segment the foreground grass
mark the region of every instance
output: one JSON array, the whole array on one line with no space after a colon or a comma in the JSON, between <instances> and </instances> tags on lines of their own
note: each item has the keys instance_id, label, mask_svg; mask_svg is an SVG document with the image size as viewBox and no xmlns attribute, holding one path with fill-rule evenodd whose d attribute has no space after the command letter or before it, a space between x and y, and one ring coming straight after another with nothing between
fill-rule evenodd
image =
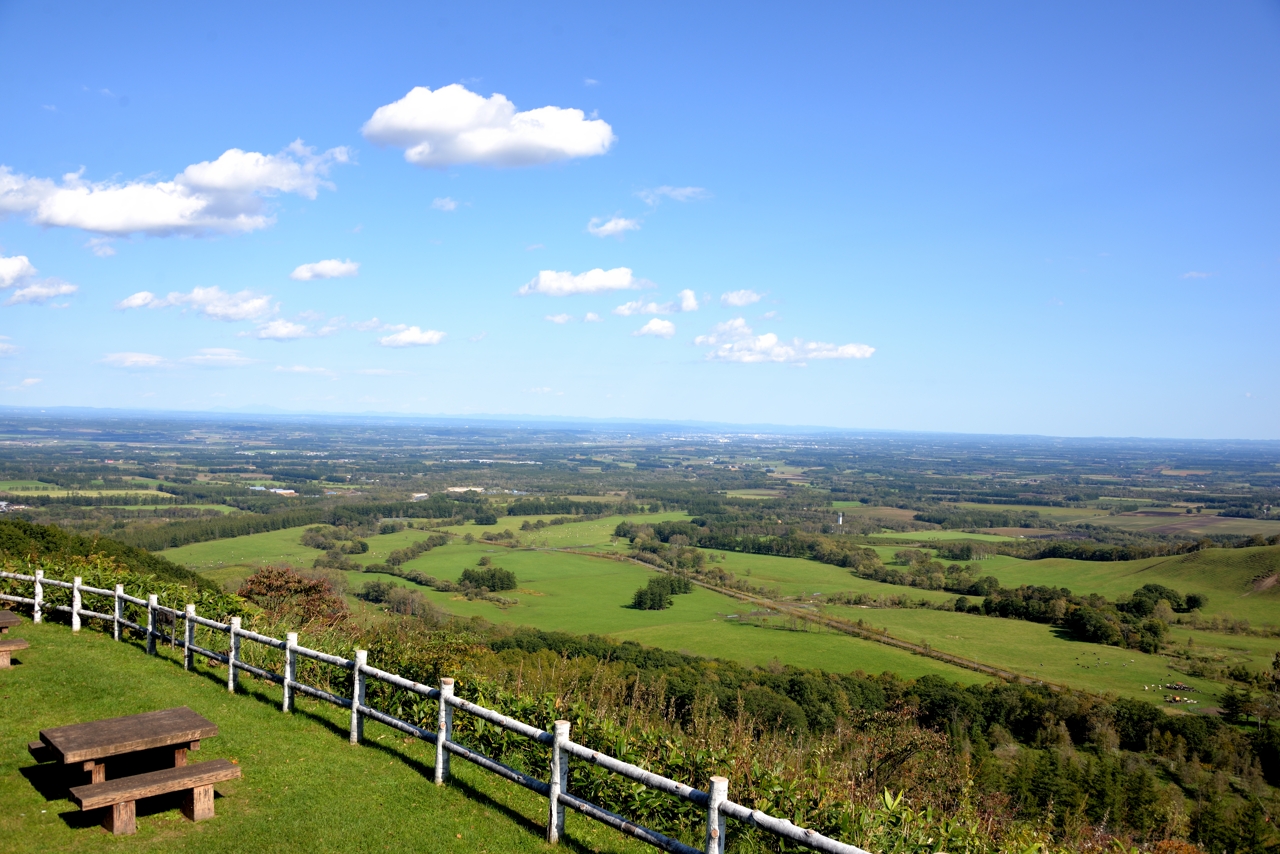
<instances>
[{"instance_id":1,"label":"foreground grass","mask_svg":"<svg viewBox=\"0 0 1280 854\"><path fill-rule=\"evenodd\" d=\"M441 789L431 783L434 748L374 723L366 724L366 744L354 748L346 742L346 712L302 698L294 715L279 712L279 691L250 681L246 694L232 697L224 688L225 671L202 668L188 674L168 656L149 657L137 646L87 629L74 636L66 625L25 625L14 632L32 642L13 669L0 672L0 833L6 851L185 851L198 852L277 851L281 852L422 850L434 852L633 852L648 850L576 815L568 817L569 846L557 849L542 842L546 803L538 797L454 759L455 780ZM194 762L225 757L240 763L244 778L218 785L217 817L195 825L180 817L177 797L151 798L139 804L137 836L114 838L101 828L94 813L83 813L66 799L68 786L85 782L66 769L34 765L25 747L44 728L170 707L185 704L219 725L219 737L205 741Z\"/></svg>"}]
</instances>

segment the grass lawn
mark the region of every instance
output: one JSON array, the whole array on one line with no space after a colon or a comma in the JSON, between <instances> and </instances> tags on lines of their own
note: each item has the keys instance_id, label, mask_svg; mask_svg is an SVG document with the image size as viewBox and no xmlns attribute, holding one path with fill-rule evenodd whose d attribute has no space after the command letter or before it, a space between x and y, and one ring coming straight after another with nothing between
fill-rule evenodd
<instances>
[{"instance_id":1,"label":"grass lawn","mask_svg":"<svg viewBox=\"0 0 1280 854\"><path fill-rule=\"evenodd\" d=\"M546 801L454 758L455 781L440 789L431 783L434 748L370 721L366 726L366 744L348 745L346 712L302 697L293 715L279 712L279 690L253 681L244 696L227 695L223 670L182 671L180 662L161 656L150 658L134 643L116 643L96 630L73 635L65 625L26 625L16 631L33 643L12 670L0 671L0 695L5 699L0 724L0 833L8 852L151 851L161 852L314 851L548 852L558 850L542 842ZM227 757L240 763L244 778L217 785L216 818L194 825L181 817L174 796L145 800L139 804L136 836L114 838L65 798L67 785L79 785L81 775L50 766L36 766L25 747L44 728L170 707L184 704L218 724L220 735L205 741L193 761ZM646 849L595 823L574 814L568 818L569 851L639 852Z\"/></svg>"},{"instance_id":2,"label":"grass lawn","mask_svg":"<svg viewBox=\"0 0 1280 854\"><path fill-rule=\"evenodd\" d=\"M921 598L939 602L955 598L955 594L904 587L860 578L845 568L806 559L736 553L715 553L725 555L724 561L718 564L753 585L768 588L776 587L784 596L796 596L804 594L852 591L875 596L895 596L906 595L915 600ZM881 558L887 561L892 559L891 548Z\"/></svg>"},{"instance_id":3,"label":"grass lawn","mask_svg":"<svg viewBox=\"0 0 1280 854\"><path fill-rule=\"evenodd\" d=\"M1145 654L1137 651L1074 641L1061 637L1051 626L1024 621L928 610L874 609L828 606L831 611L849 619L862 619L870 626L888 629L893 636L916 643L926 643L935 649L1095 693L1109 692L1159 703L1162 692L1145 690L1143 686L1182 681L1194 687L1201 706L1215 705L1221 686L1207 680L1188 677L1168 667L1165 656Z\"/></svg>"}]
</instances>

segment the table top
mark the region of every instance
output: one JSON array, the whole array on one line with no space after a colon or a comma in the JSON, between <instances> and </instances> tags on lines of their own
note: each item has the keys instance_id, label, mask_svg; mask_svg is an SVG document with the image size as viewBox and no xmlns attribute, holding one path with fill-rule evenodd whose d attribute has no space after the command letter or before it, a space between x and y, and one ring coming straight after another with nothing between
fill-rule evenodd
<instances>
[{"instance_id":1,"label":"table top","mask_svg":"<svg viewBox=\"0 0 1280 854\"><path fill-rule=\"evenodd\" d=\"M198 741L218 735L217 726L185 706L152 712L54 728L40 731L40 739L57 753L66 765L153 748Z\"/></svg>"},{"instance_id":2,"label":"table top","mask_svg":"<svg viewBox=\"0 0 1280 854\"><path fill-rule=\"evenodd\" d=\"M0 610L0 627L4 628L19 625L21 621L18 615L8 610Z\"/></svg>"}]
</instances>

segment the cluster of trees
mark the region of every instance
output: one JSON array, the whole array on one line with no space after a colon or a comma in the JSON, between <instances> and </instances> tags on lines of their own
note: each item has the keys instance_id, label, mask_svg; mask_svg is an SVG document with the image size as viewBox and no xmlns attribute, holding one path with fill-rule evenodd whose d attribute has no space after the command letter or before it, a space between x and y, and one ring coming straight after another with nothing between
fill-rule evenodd
<instances>
[{"instance_id":1,"label":"cluster of trees","mask_svg":"<svg viewBox=\"0 0 1280 854\"><path fill-rule=\"evenodd\" d=\"M764 536L734 533L737 523L730 523L720 526L700 516L690 521L668 521L649 525L623 521L615 529L615 536L629 539L633 549L662 555L662 545L709 549L810 559L833 565L859 570L881 564L879 556L873 549L862 547L840 538L802 531L790 530L776 536ZM694 565L702 565L694 555L686 555L685 560ZM690 567L673 564L682 569Z\"/></svg>"},{"instance_id":2,"label":"cluster of trees","mask_svg":"<svg viewBox=\"0 0 1280 854\"><path fill-rule=\"evenodd\" d=\"M511 516L560 515L578 516L587 515L604 515L616 512L624 513L637 511L634 505L629 505L625 508L610 503L597 501L578 501L563 497L548 497L544 498L520 498L510 503L506 508L506 515Z\"/></svg>"},{"instance_id":3,"label":"cluster of trees","mask_svg":"<svg viewBox=\"0 0 1280 854\"><path fill-rule=\"evenodd\" d=\"M1037 511L1022 511L981 508L944 507L916 513L914 518L919 521L938 525L945 529L993 528L1001 527L1036 528L1045 526L1045 522Z\"/></svg>"},{"instance_id":4,"label":"cluster of trees","mask_svg":"<svg viewBox=\"0 0 1280 854\"><path fill-rule=\"evenodd\" d=\"M692 592L692 583L686 578L680 576L663 574L650 578L647 585L635 591L630 607L639 610L664 610L671 607L673 595L686 594Z\"/></svg>"},{"instance_id":5,"label":"cluster of trees","mask_svg":"<svg viewBox=\"0 0 1280 854\"><path fill-rule=\"evenodd\" d=\"M261 608L274 622L285 622L303 625L333 625L345 618L348 612L345 602L327 579L306 577L287 567L272 566L261 569L243 582L237 594Z\"/></svg>"},{"instance_id":6,"label":"cluster of trees","mask_svg":"<svg viewBox=\"0 0 1280 854\"><path fill-rule=\"evenodd\" d=\"M362 554L367 553L369 549L368 543L349 528L326 528L318 526L306 529L299 540L303 546L328 552L332 551L339 555Z\"/></svg>"},{"instance_id":7,"label":"cluster of trees","mask_svg":"<svg viewBox=\"0 0 1280 854\"><path fill-rule=\"evenodd\" d=\"M477 567L464 569L459 580L459 585L467 585L492 591L512 590L517 588L517 579L513 572L491 564L490 557L481 557Z\"/></svg>"}]
</instances>

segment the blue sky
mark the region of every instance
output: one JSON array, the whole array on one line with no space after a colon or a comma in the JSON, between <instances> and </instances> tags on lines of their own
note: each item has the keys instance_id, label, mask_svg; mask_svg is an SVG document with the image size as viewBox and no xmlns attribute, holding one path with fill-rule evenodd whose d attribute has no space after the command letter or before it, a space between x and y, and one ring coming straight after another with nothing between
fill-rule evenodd
<instances>
[{"instance_id":1,"label":"blue sky","mask_svg":"<svg viewBox=\"0 0 1280 854\"><path fill-rule=\"evenodd\" d=\"M8 405L627 417L968 432L1280 438L1280 395L1275 346L1280 296L1280 4L939 3L760 6L689 4L510 6L186 3L87 4L0 2L0 402Z\"/></svg>"}]
</instances>

